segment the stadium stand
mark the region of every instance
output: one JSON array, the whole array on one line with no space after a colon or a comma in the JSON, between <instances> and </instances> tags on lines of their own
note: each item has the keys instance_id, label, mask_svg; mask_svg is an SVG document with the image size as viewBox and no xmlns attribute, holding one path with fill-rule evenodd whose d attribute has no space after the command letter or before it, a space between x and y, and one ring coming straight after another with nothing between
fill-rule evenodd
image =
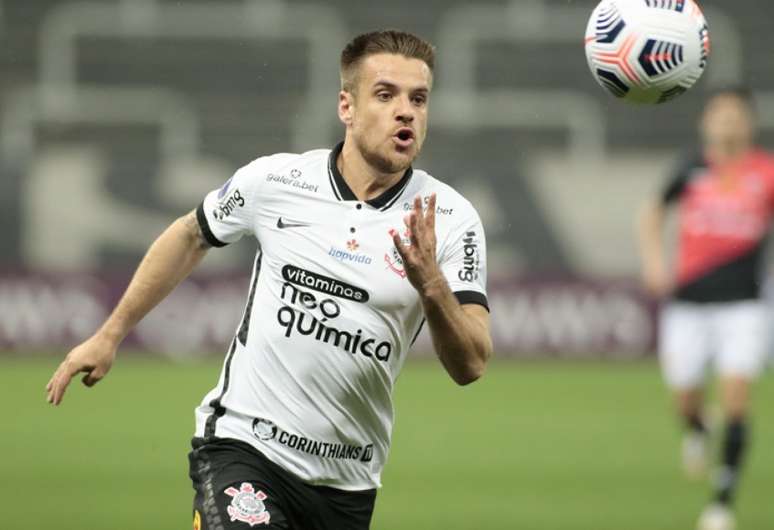
<instances>
[{"instance_id":1,"label":"stadium stand","mask_svg":"<svg viewBox=\"0 0 774 530\"><path fill-rule=\"evenodd\" d=\"M741 80L753 83L759 96L765 143L774 140L774 78L768 52L774 43L762 0L739 0L732 14L722 2L704 2L714 41L710 68L696 89L673 103L646 110L621 104L602 92L588 73L581 45L586 19L594 3L544 0L475 3L441 0L376 5L348 0L230 0L182 2L167 0L112 0L75 2L68 0L1 0L0 13L0 220L9 229L0 241L3 268L54 270L103 267L126 269L170 218L195 205L206 190L216 187L236 168L263 153L332 145L340 135L333 99L338 85L337 52L350 35L373 28L397 26L425 35L438 45L439 62L431 116L431 134L420 165L459 188L478 205L487 226L491 277L519 274L632 278L637 263L630 230L632 210L661 180L679 152L689 147L702 94L714 85ZM235 259L249 260L250 248L243 247L206 261L216 271Z\"/></svg>"}]
</instances>

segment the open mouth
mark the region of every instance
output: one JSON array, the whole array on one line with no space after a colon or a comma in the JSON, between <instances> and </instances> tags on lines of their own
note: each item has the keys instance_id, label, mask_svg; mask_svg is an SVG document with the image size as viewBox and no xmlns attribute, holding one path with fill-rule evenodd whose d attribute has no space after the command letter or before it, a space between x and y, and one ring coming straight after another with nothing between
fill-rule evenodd
<instances>
[{"instance_id":1,"label":"open mouth","mask_svg":"<svg viewBox=\"0 0 774 530\"><path fill-rule=\"evenodd\" d=\"M394 137L397 144L403 147L408 147L413 143L414 139L414 133L412 129L408 128L403 128L398 130Z\"/></svg>"}]
</instances>

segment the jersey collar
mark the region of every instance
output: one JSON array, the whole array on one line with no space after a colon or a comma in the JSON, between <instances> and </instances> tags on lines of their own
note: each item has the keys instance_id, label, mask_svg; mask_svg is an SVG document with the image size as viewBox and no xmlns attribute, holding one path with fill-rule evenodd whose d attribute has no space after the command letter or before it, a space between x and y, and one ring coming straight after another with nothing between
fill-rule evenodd
<instances>
[{"instance_id":1,"label":"jersey collar","mask_svg":"<svg viewBox=\"0 0 774 530\"><path fill-rule=\"evenodd\" d=\"M335 196L340 200L358 200L338 169L336 161L343 148L344 142L339 142L332 150L329 156L328 165L329 180ZM413 173L413 168L409 167L405 172L401 179L393 186L375 198L365 201L369 205L382 211L386 210L394 204L407 186Z\"/></svg>"}]
</instances>

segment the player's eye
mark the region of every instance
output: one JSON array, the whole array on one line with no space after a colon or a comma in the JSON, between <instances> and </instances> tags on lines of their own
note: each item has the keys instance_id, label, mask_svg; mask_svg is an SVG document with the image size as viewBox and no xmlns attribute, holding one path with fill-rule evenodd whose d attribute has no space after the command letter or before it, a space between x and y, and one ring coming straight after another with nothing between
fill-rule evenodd
<instances>
[{"instance_id":1,"label":"player's eye","mask_svg":"<svg viewBox=\"0 0 774 530\"><path fill-rule=\"evenodd\" d=\"M377 99L384 102L388 101L392 98L392 94L384 91L382 92L377 93Z\"/></svg>"},{"instance_id":2,"label":"player's eye","mask_svg":"<svg viewBox=\"0 0 774 530\"><path fill-rule=\"evenodd\" d=\"M426 104L427 102L427 97L423 95L417 95L412 98L413 103L418 106L422 106Z\"/></svg>"}]
</instances>

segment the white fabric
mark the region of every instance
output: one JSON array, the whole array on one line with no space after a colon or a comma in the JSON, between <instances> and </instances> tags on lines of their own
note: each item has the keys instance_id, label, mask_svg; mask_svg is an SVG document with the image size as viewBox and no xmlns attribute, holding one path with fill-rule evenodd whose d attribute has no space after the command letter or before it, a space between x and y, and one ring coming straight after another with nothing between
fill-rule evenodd
<instances>
[{"instance_id":1,"label":"white fabric","mask_svg":"<svg viewBox=\"0 0 774 530\"><path fill-rule=\"evenodd\" d=\"M205 226L218 241L229 244L248 234L258 238L260 260L245 346L237 337L218 383L196 410L196 436L203 436L217 398L226 413L216 421L215 436L235 438L251 444L276 463L310 483L354 491L378 487L389 448L393 419L392 389L409 348L424 319L418 295L405 276L390 235L391 229L406 230L403 221L415 196L438 195L436 222L438 260L453 292L472 292L485 301L486 262L484 234L480 220L473 206L450 187L417 169L395 199L380 207L343 199L328 162L330 150L316 150L301 155L281 154L260 158L238 171L224 187L207 195L200 211L206 218Z\"/></svg>"},{"instance_id":2,"label":"white fabric","mask_svg":"<svg viewBox=\"0 0 774 530\"><path fill-rule=\"evenodd\" d=\"M741 376L753 379L759 374L765 362L768 350L768 321L766 305L757 301L741 301L737 302L700 304L696 303L673 302L666 305L661 313L659 351L662 368L667 384L671 387L679 389L695 388L703 384L708 367L713 366L720 376Z\"/></svg>"}]
</instances>

